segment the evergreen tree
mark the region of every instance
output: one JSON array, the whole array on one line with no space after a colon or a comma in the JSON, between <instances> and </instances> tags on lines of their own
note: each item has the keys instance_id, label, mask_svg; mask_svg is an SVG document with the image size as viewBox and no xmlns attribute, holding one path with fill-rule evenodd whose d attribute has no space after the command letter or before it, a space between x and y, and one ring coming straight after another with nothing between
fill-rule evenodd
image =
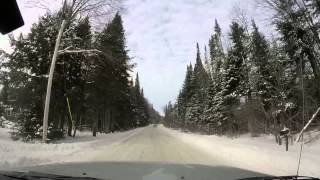
<instances>
[{"instance_id":1,"label":"evergreen tree","mask_svg":"<svg viewBox=\"0 0 320 180\"><path fill-rule=\"evenodd\" d=\"M301 126L302 106L305 114L313 114L320 101L319 90L320 84L319 77L319 53L320 41L318 29L320 9L319 3L311 0L295 1L286 0L280 1L267 0L266 4L275 10L275 17L273 21L280 38L269 43L253 21L251 33L246 23L242 24L235 21L231 23L230 46L225 56L221 41L221 29L215 20L214 32L209 41L210 67L208 71L206 53L204 60L205 67L201 63L200 53L198 49L196 63L192 73L188 68L184 84L178 96L176 104L169 103L166 107L165 120L169 121L170 127L184 127L194 131L203 130L211 134L230 134L246 132L254 130L249 126L255 125L259 132L266 133L272 132L276 135L283 126L289 127L292 131ZM204 78L206 73L210 73L210 78ZM186 98L187 90L192 94ZM190 82L187 89L186 82ZM304 97L301 95L304 90Z\"/></svg>"},{"instance_id":2,"label":"evergreen tree","mask_svg":"<svg viewBox=\"0 0 320 180\"><path fill-rule=\"evenodd\" d=\"M197 49L196 62L191 79L191 89L194 93L191 97L190 101L187 105L186 112L186 122L191 129L197 129L201 128L202 121L202 116L204 109L204 105L206 101L207 94L207 90L209 79L209 77L204 68L200 55L199 45L197 43Z\"/></svg>"},{"instance_id":3,"label":"evergreen tree","mask_svg":"<svg viewBox=\"0 0 320 180\"><path fill-rule=\"evenodd\" d=\"M174 108L171 102L169 100L169 103L165 106L164 111L165 115L164 120L164 124L169 127L175 127L174 120Z\"/></svg>"},{"instance_id":4,"label":"evergreen tree","mask_svg":"<svg viewBox=\"0 0 320 180\"><path fill-rule=\"evenodd\" d=\"M222 97L221 93L223 80L224 71L223 64L225 60L225 56L224 51L222 46L221 35L221 29L216 19L215 21L214 32L209 41L210 52L211 66L212 71L211 76L212 77L210 83L209 83L207 99L205 106L204 115L204 121L207 126L205 130L209 133L218 133L218 127L221 123L222 116L220 112Z\"/></svg>"},{"instance_id":5,"label":"evergreen tree","mask_svg":"<svg viewBox=\"0 0 320 180\"><path fill-rule=\"evenodd\" d=\"M214 32L209 41L209 45L211 65L211 73L212 79L218 73L222 71L222 65L224 58L224 52L221 39L222 34L221 33L221 29L216 19L215 21Z\"/></svg>"},{"instance_id":6,"label":"evergreen tree","mask_svg":"<svg viewBox=\"0 0 320 180\"><path fill-rule=\"evenodd\" d=\"M320 44L318 32L316 31L317 27L315 23L318 21L316 16L317 16L317 5L306 1L304 3L298 5L296 1L292 1L284 0L286 1L273 2L276 9L276 17L273 22L278 30L283 47L288 57L287 61L282 63L289 64L285 70L289 72L286 78L288 79L287 84L291 84L287 86L287 91L286 100L285 104L293 104L291 112L287 110L284 114L286 114L290 117L294 114L302 113L302 98L301 79L304 78L305 94L320 103L319 89L320 85L319 51L317 50ZM305 112L310 112L310 115L318 107L309 101L304 104L305 108ZM287 123L287 127L289 125L294 126L291 128L296 128L295 123Z\"/></svg>"},{"instance_id":7,"label":"evergreen tree","mask_svg":"<svg viewBox=\"0 0 320 180\"><path fill-rule=\"evenodd\" d=\"M135 83L133 89L134 108L136 124L139 126L144 126L148 124L149 124L149 116L148 109L149 105L147 101L144 96L143 90L140 85L139 76L137 72Z\"/></svg>"},{"instance_id":8,"label":"evergreen tree","mask_svg":"<svg viewBox=\"0 0 320 180\"><path fill-rule=\"evenodd\" d=\"M245 60L247 57L244 40L245 40L245 32L244 28L240 26L237 22L233 22L231 26L230 38L232 42L232 46L228 53L228 58L226 62L226 67L225 74L223 80L221 92L217 93L213 100L216 101L213 111L216 115L215 116L215 121L217 121L220 129L219 132L225 132L227 131L232 133L237 130L237 123L233 116L232 112L237 105L239 105L239 97L246 95L246 89L243 85L245 84L245 77L243 72L245 68Z\"/></svg>"},{"instance_id":9,"label":"evergreen tree","mask_svg":"<svg viewBox=\"0 0 320 180\"><path fill-rule=\"evenodd\" d=\"M96 96L96 102L103 104L104 109L108 109L112 115L111 121L109 125L111 129L122 129L129 128L131 123L131 118L133 114L133 107L131 103L130 96L129 71L131 70L131 66L129 63L129 56L128 58L125 42L125 34L124 30L121 16L117 13L113 19L98 36L98 49L104 52L108 56L106 57L105 55L98 58L97 62L99 70L95 70L94 73L96 77L96 82L99 83L103 82L103 85L97 85L99 91L105 95ZM105 97L102 101L101 97ZM106 72L109 72L107 76Z\"/></svg>"},{"instance_id":10,"label":"evergreen tree","mask_svg":"<svg viewBox=\"0 0 320 180\"><path fill-rule=\"evenodd\" d=\"M227 70L226 68L226 73L224 83L225 83L223 91L223 95L230 95L234 97L241 96L239 95L244 95L243 88L241 85L244 79L244 75L243 72L245 60L247 55L245 52L245 47L244 42L245 32L243 28L237 23L233 22L231 26L231 30L230 37L232 42L232 46L228 53L228 60L226 64Z\"/></svg>"},{"instance_id":11,"label":"evergreen tree","mask_svg":"<svg viewBox=\"0 0 320 180\"><path fill-rule=\"evenodd\" d=\"M192 86L192 84L193 68L191 64L187 66L187 69L185 79L181 90L177 99L177 108L179 119L181 122L181 126L183 127L185 126L185 122L187 105L190 103L192 95L193 95Z\"/></svg>"},{"instance_id":12,"label":"evergreen tree","mask_svg":"<svg viewBox=\"0 0 320 180\"><path fill-rule=\"evenodd\" d=\"M54 46L54 41L57 30L56 28L57 18L58 14L46 14L45 16L41 17L38 23L33 25L29 34L25 37L21 36L16 40L12 40L12 44L14 51L10 56L10 60L7 65L10 70L9 74L13 90L12 98L16 99L14 106L16 109L21 108L25 109L26 113L21 113L21 123L19 123L22 127L19 132L19 135L27 137L28 136L27 140L34 138L39 129L42 125L41 119L43 112L43 107L42 105L44 100L46 76L49 66L51 57L50 53ZM50 114L50 125L55 122L54 113ZM28 132L27 132L30 126L38 128ZM55 84L60 83L55 80ZM54 106L54 101L50 106Z\"/></svg>"},{"instance_id":13,"label":"evergreen tree","mask_svg":"<svg viewBox=\"0 0 320 180\"><path fill-rule=\"evenodd\" d=\"M269 45L267 41L264 36L260 33L254 21L252 23L253 32L251 34L251 57L250 57L254 67L254 71L252 75L254 80L254 89L256 96L261 97L265 109L268 110L271 104L270 103L272 97L274 93L275 83L275 77L273 77L271 71L272 69L270 59Z\"/></svg>"},{"instance_id":14,"label":"evergreen tree","mask_svg":"<svg viewBox=\"0 0 320 180\"><path fill-rule=\"evenodd\" d=\"M133 85L129 80L129 72L133 67L130 63L125 44L125 35L120 14L116 14L111 22L100 33L92 34L89 18L84 18L78 21L71 21L66 25L68 30L64 33L61 45L62 50L59 54L53 79L52 100L50 104L49 127L49 139L60 138L64 136L64 124L68 124L67 135L75 135L76 128L84 126L91 127L95 136L97 131L108 132L116 130L123 130L136 127L138 119L131 117L135 117L133 95ZM47 14L40 18L38 23L33 25L30 33L17 39L11 38L11 44L14 50L8 57L8 62L4 65L9 70L6 76L9 83L1 82L7 84L2 92L2 101L7 101L8 97L13 100L12 106L17 114L17 135L27 141L40 137L39 133L42 128L43 104L45 98L47 75L51 59L51 52L55 43L55 37L58 31L56 26L59 22L60 17L59 13ZM142 113L139 119L142 126L149 124L149 112L156 116L143 94L143 90L139 87L137 91L137 102ZM65 50L72 47L76 50L91 49L99 49L103 53L70 53Z\"/></svg>"}]
</instances>

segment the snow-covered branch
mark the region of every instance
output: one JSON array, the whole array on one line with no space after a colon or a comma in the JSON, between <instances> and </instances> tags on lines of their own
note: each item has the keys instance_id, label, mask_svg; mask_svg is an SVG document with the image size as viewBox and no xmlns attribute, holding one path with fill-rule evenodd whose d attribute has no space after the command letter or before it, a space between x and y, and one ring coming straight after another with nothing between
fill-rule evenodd
<instances>
[{"instance_id":1,"label":"snow-covered branch","mask_svg":"<svg viewBox=\"0 0 320 180\"><path fill-rule=\"evenodd\" d=\"M68 50L70 49L69 47L63 50L59 50L58 53L59 55L66 54L76 54L83 53L85 54L94 53L102 55L107 58L110 59L112 59L112 57L108 54L99 50L95 49L84 49Z\"/></svg>"},{"instance_id":2,"label":"snow-covered branch","mask_svg":"<svg viewBox=\"0 0 320 180\"><path fill-rule=\"evenodd\" d=\"M313 114L311 118L301 131L299 134L299 135L296 140L297 143L300 139L303 133L308 127L315 118L319 113L320 111L320 106L314 114Z\"/></svg>"},{"instance_id":3,"label":"snow-covered branch","mask_svg":"<svg viewBox=\"0 0 320 180\"><path fill-rule=\"evenodd\" d=\"M96 49L86 50L67 50L68 48L65 49L65 50L61 50L57 52L61 55L62 54L70 54L85 53L95 53L104 54L103 52Z\"/></svg>"},{"instance_id":4,"label":"snow-covered branch","mask_svg":"<svg viewBox=\"0 0 320 180\"><path fill-rule=\"evenodd\" d=\"M62 50L59 50L58 53L69 50L71 47L72 49L72 46L68 46L68 47Z\"/></svg>"}]
</instances>

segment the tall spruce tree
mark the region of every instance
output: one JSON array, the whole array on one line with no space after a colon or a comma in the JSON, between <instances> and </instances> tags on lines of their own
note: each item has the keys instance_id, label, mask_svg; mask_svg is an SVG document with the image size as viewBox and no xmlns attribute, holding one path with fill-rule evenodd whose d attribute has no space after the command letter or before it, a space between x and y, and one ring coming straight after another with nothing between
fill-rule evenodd
<instances>
[{"instance_id":1,"label":"tall spruce tree","mask_svg":"<svg viewBox=\"0 0 320 180\"><path fill-rule=\"evenodd\" d=\"M218 133L218 127L221 123L220 124L220 120L222 116L219 109L220 109L222 97L221 92L222 88L223 76L224 71L223 64L225 60L225 56L224 51L222 46L221 35L221 29L216 19L215 21L214 32L209 41L210 52L211 66L212 71L211 76L211 80L209 84L206 105L205 103L204 118L205 124L207 124L206 131L209 133Z\"/></svg>"},{"instance_id":2,"label":"tall spruce tree","mask_svg":"<svg viewBox=\"0 0 320 180\"><path fill-rule=\"evenodd\" d=\"M140 85L140 82L138 73L137 72L135 82L133 88L133 104L135 115L136 125L139 126L144 126L148 124L149 124L149 118L148 107L149 105L147 101L144 96L143 90Z\"/></svg>"},{"instance_id":3,"label":"tall spruce tree","mask_svg":"<svg viewBox=\"0 0 320 180\"><path fill-rule=\"evenodd\" d=\"M206 100L207 92L207 88L209 80L208 74L206 72L202 63L199 47L198 43L197 45L197 49L196 62L191 79L191 90L194 92L189 103L188 103L186 111L186 119L185 119L190 129L197 129L201 128L202 122L202 116L204 109L204 105Z\"/></svg>"},{"instance_id":4,"label":"tall spruce tree","mask_svg":"<svg viewBox=\"0 0 320 180\"><path fill-rule=\"evenodd\" d=\"M272 71L272 66L270 58L270 48L268 43L263 34L260 33L254 21L252 21L252 27L253 31L251 34L251 56L250 58L252 62L254 67L254 71L252 75L253 77L252 78L254 82L253 86L254 86L255 95L261 98L263 104L265 109L268 110L271 106L270 102L272 97L274 93L275 83L275 78L272 74L271 69Z\"/></svg>"},{"instance_id":5,"label":"tall spruce tree","mask_svg":"<svg viewBox=\"0 0 320 180\"><path fill-rule=\"evenodd\" d=\"M187 69L185 79L181 90L177 99L177 109L180 122L182 127L185 127L185 122L187 105L190 103L193 92L192 91L192 84L193 68L191 64L187 66Z\"/></svg>"},{"instance_id":6,"label":"tall spruce tree","mask_svg":"<svg viewBox=\"0 0 320 180\"><path fill-rule=\"evenodd\" d=\"M105 94L100 96L105 97L103 101L99 96L97 97L106 108L107 106L107 110L111 115L111 121L109 125L111 129L125 129L130 127L131 122L131 117L133 114L133 109L130 98L129 71L131 70L131 66L129 63L130 58L128 57L125 42L125 34L122 19L119 13L117 13L112 20L98 36L98 44L99 50L103 51L107 56L101 56L99 61L100 67L99 73L97 74L97 78L102 80L97 80L97 84L103 82L104 86L101 93L105 93L102 91L108 92L108 95ZM107 77L106 72L110 72Z\"/></svg>"},{"instance_id":7,"label":"tall spruce tree","mask_svg":"<svg viewBox=\"0 0 320 180\"><path fill-rule=\"evenodd\" d=\"M245 61L247 57L245 43L245 29L236 22L232 22L231 27L230 38L232 42L232 45L228 53L226 64L226 68L224 78L223 80L221 93L218 93L215 99L219 99L221 101L218 101L219 104L215 111L220 119L216 119L219 123L222 132L227 132L233 133L238 130L237 123L234 117L232 112L237 105L239 105L239 97L246 95L244 84L245 84L245 78L244 73L245 65Z\"/></svg>"},{"instance_id":8,"label":"tall spruce tree","mask_svg":"<svg viewBox=\"0 0 320 180\"><path fill-rule=\"evenodd\" d=\"M213 79L215 75L216 76L217 73L221 72L222 68L222 64L224 59L224 51L223 49L221 37L222 35L221 29L219 25L217 20L215 20L214 31L214 32L209 41L210 58L211 62L210 64L211 66L211 75Z\"/></svg>"}]
</instances>

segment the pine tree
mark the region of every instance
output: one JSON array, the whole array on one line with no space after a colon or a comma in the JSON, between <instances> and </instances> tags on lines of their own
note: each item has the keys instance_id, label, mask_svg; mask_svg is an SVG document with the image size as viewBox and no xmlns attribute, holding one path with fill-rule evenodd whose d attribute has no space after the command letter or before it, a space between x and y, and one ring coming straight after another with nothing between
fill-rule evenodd
<instances>
[{"instance_id":1,"label":"pine tree","mask_svg":"<svg viewBox=\"0 0 320 180\"><path fill-rule=\"evenodd\" d=\"M85 118L85 109L86 111L85 104L85 90L87 79L87 73L88 60L90 59L90 55L84 54L77 54L79 55L74 55L72 64L70 63L69 69L66 68L70 77L69 83L65 85L67 88L66 92L67 96L70 96L70 100L75 116L76 117L73 118L74 122L73 126L80 125L81 121ZM91 49L92 43L92 39L91 26L90 21L88 17L86 17L78 23L75 27L75 38L73 43L73 47L81 49ZM75 134L75 127L73 127Z\"/></svg>"},{"instance_id":2,"label":"pine tree","mask_svg":"<svg viewBox=\"0 0 320 180\"><path fill-rule=\"evenodd\" d=\"M283 47L288 57L287 61L282 63L286 63L287 67L286 71L291 73L286 77L289 80L285 84L290 84L287 88L287 92L291 92L286 95L286 102L283 104L292 104L294 108L285 112L286 115L290 117L297 113L302 113L302 98L301 79L304 78L305 82L304 86L307 92L305 94L319 102L320 102L320 95L319 91L320 83L319 51L317 50L320 44L318 32L316 31L317 25L315 24L318 20L313 15L317 16L317 5L306 1L298 5L296 1L292 1L284 0L286 1L273 2L276 9L276 14L277 18L273 21L280 35L280 39L283 44ZM311 114L317 107L310 102L306 102L305 106ZM286 123L294 127L296 126L291 123Z\"/></svg>"},{"instance_id":3,"label":"pine tree","mask_svg":"<svg viewBox=\"0 0 320 180\"><path fill-rule=\"evenodd\" d=\"M225 56L224 51L222 46L221 35L221 29L216 19L215 21L214 32L209 41L210 52L211 66L212 71L211 76L211 80L209 84L208 91L207 99L203 116L204 122L207 126L205 130L210 134L219 133L218 128L221 124L220 122L222 118L222 113L221 115L220 109L222 101L222 97L221 93L223 84L224 71L223 64L225 61Z\"/></svg>"},{"instance_id":4,"label":"pine tree","mask_svg":"<svg viewBox=\"0 0 320 180\"><path fill-rule=\"evenodd\" d=\"M182 127L185 127L185 122L187 105L190 103L192 95L193 95L192 86L192 84L193 68L191 64L187 66L187 69L185 79L181 90L177 99L177 109L180 122Z\"/></svg>"},{"instance_id":5,"label":"pine tree","mask_svg":"<svg viewBox=\"0 0 320 180\"><path fill-rule=\"evenodd\" d=\"M130 98L130 94L129 75L128 71L130 71L131 67L127 53L125 42L125 34L124 30L121 16L117 13L111 22L104 29L98 36L98 49L105 53L107 56L102 56L97 59L98 70L94 71L96 82L99 83L104 82L96 86L103 89L97 89L101 94L100 96L96 96L96 102L100 102L100 104L104 104L105 110L110 113L112 117L109 123L110 129L125 129L130 127L131 121L131 117L133 114L133 109ZM101 97L105 97L102 101Z\"/></svg>"},{"instance_id":6,"label":"pine tree","mask_svg":"<svg viewBox=\"0 0 320 180\"><path fill-rule=\"evenodd\" d=\"M67 135L75 135L76 128L85 125L92 128L94 137L97 131L104 132L129 129L137 126L137 119L133 118L135 114L133 96L133 85L130 81L129 72L132 68L125 44L125 34L122 22L121 16L117 13L109 24L100 32L93 34L91 30L90 19L86 18L68 22L66 26L68 30L63 35L63 40L60 45L63 50L59 52L55 72L53 78L52 99L50 103L49 126L49 139L60 138L64 136L64 124L68 123ZM48 13L39 19L39 22L33 25L30 33L17 39L11 38L11 44L14 50L8 57L9 62L4 65L9 70L7 76L10 91L2 91L2 102L8 97L13 100L12 104L17 114L17 127L19 131L17 135L23 137L26 141L38 138L42 127L43 106L46 90L47 75L51 59L51 52L55 44L55 38L58 31L57 26L60 22L61 12L52 14ZM149 124L149 112L156 116L147 100L144 96L143 89L139 87L137 92L139 108L142 113L140 118L141 126ZM70 46L76 50L91 49L98 49L103 53L73 53L69 50ZM20 109L24 111L16 111Z\"/></svg>"},{"instance_id":7,"label":"pine tree","mask_svg":"<svg viewBox=\"0 0 320 180\"><path fill-rule=\"evenodd\" d=\"M244 75L242 72L243 68L244 70L244 65L247 54L245 54L245 50L244 39L245 34L244 30L238 23L234 22L233 22L231 26L231 30L230 37L232 41L232 46L229 52L228 53L228 60L226 64L227 70L226 68L225 84L223 92L224 95L230 95L235 96L233 97L239 96L244 94L243 89L244 91L243 87L240 87L240 86L244 79Z\"/></svg>"},{"instance_id":8,"label":"pine tree","mask_svg":"<svg viewBox=\"0 0 320 180\"><path fill-rule=\"evenodd\" d=\"M196 63L191 76L187 72L184 84L179 94L176 104L169 103L166 107L166 118L171 126L185 127L193 131L203 130L211 134L231 134L251 131L249 125L252 118L254 124L259 123L259 131L265 133L272 132L276 134L284 125L294 130L300 126L300 119L302 112L302 84L304 88L304 110L310 114L315 110L320 98L319 88L319 54L320 40L317 29L319 22L319 3L311 0L297 1L284 0L280 1L267 0L266 4L275 9L275 17L273 21L280 38L269 43L253 21L251 33L246 23L231 22L230 48L225 56L221 41L221 29L216 20L213 34L209 40L210 60L210 70L206 69L207 63L206 52L204 60L205 68L201 63L200 53L198 49ZM204 77L202 72L210 72L210 77L203 83ZM190 99L185 97L187 88L191 93ZM186 82L190 82L189 88L185 87ZM179 118L175 118L178 111ZM313 99L312 103L307 99ZM175 121L180 118L179 122Z\"/></svg>"},{"instance_id":9,"label":"pine tree","mask_svg":"<svg viewBox=\"0 0 320 180\"><path fill-rule=\"evenodd\" d=\"M245 40L245 30L237 22L233 22L231 26L230 38L232 42L232 46L228 53L228 58L226 62L226 67L225 74L223 80L221 92L217 93L214 100L217 104L213 111L216 115L215 116L216 120L221 132L224 133L227 131L231 133L235 132L237 129L237 123L233 116L232 112L234 108L239 104L239 97L246 95L246 88L243 86L245 81L245 77L243 73L245 66L245 60L247 57L244 40Z\"/></svg>"},{"instance_id":10,"label":"pine tree","mask_svg":"<svg viewBox=\"0 0 320 180\"><path fill-rule=\"evenodd\" d=\"M197 43L197 51L196 62L191 79L191 90L194 92L189 103L187 104L186 113L186 122L190 128L195 130L201 128L202 122L202 116L204 109L204 105L206 100L208 83L209 81L209 77L204 68L202 62L200 55L199 45Z\"/></svg>"},{"instance_id":11,"label":"pine tree","mask_svg":"<svg viewBox=\"0 0 320 180\"><path fill-rule=\"evenodd\" d=\"M164 120L164 124L169 127L176 127L176 125L174 123L174 107L170 101L169 102L165 107L164 110L165 115Z\"/></svg>"},{"instance_id":12,"label":"pine tree","mask_svg":"<svg viewBox=\"0 0 320 180\"><path fill-rule=\"evenodd\" d=\"M217 20L215 20L214 32L209 41L209 45L211 65L211 73L212 79L218 73L222 71L222 65L224 58L224 52L221 39L222 34L221 33L221 29L219 25Z\"/></svg>"},{"instance_id":13,"label":"pine tree","mask_svg":"<svg viewBox=\"0 0 320 180\"><path fill-rule=\"evenodd\" d=\"M50 62L50 53L54 46L54 41L57 30L56 28L57 18L58 14L47 14L40 18L38 23L33 25L29 34L24 37L22 35L16 40L11 41L15 51L10 55L10 60L7 67L11 70L9 74L13 91L12 96L16 101L14 105L15 109L21 108L25 109L26 113L21 113L18 117L22 116L19 122L20 127L19 135L27 137L27 141L37 137L35 134L39 131L42 125L41 121L43 112L43 100L45 92L45 86L46 76ZM59 119L54 117L54 112L49 116L50 120L51 132L54 132L52 125ZM54 106L58 104L57 100L50 105ZM30 125L34 127L33 130L29 129ZM59 81L55 81L56 85L61 83ZM62 134L60 134L58 138L62 136Z\"/></svg>"},{"instance_id":14,"label":"pine tree","mask_svg":"<svg viewBox=\"0 0 320 180\"><path fill-rule=\"evenodd\" d=\"M254 71L252 75L254 80L253 88L255 92L256 96L261 97L265 109L268 110L270 106L270 102L272 97L274 93L275 83L275 77L272 76L271 69L272 71L270 59L269 45L267 41L264 36L260 33L254 21L252 23L253 32L251 34L251 57L250 57L254 67Z\"/></svg>"},{"instance_id":15,"label":"pine tree","mask_svg":"<svg viewBox=\"0 0 320 180\"><path fill-rule=\"evenodd\" d=\"M145 99L143 90L140 85L139 76L137 72L136 77L136 79L133 88L133 100L135 116L135 120L137 125L140 126L144 126L148 124L149 124L149 120L148 107L149 105L146 99Z\"/></svg>"}]
</instances>

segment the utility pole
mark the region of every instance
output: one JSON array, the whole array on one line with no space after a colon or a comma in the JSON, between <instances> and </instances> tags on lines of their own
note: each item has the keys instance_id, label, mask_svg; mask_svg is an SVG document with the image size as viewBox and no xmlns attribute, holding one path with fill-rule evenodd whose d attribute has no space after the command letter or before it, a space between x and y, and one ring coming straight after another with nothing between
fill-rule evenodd
<instances>
[{"instance_id":1,"label":"utility pole","mask_svg":"<svg viewBox=\"0 0 320 180\"><path fill-rule=\"evenodd\" d=\"M56 63L57 57L62 35L67 21L63 20L60 27L57 39L56 40L54 52L50 68L47 86L46 97L45 102L45 106L43 120L43 129L42 142L45 143L47 142L48 126L49 109L50 103L51 92L53 77Z\"/></svg>"},{"instance_id":2,"label":"utility pole","mask_svg":"<svg viewBox=\"0 0 320 180\"><path fill-rule=\"evenodd\" d=\"M66 1L68 0L63 0L63 10L62 21L55 44L54 52L51 63L48 79L46 95L44 112L43 119L43 127L42 142L45 143L47 142L48 126L49 109L53 77L57 58L59 54L68 53L103 53L95 49L87 50L78 50L80 49L73 50L69 50L69 48L64 49L59 51L59 48L62 36L67 23L72 19L77 18L78 15L82 13L93 15L96 17L99 16L105 12L110 11L105 7L114 7L110 4L114 2L111 0L95 0L97 1L89 0L74 0Z\"/></svg>"}]
</instances>

